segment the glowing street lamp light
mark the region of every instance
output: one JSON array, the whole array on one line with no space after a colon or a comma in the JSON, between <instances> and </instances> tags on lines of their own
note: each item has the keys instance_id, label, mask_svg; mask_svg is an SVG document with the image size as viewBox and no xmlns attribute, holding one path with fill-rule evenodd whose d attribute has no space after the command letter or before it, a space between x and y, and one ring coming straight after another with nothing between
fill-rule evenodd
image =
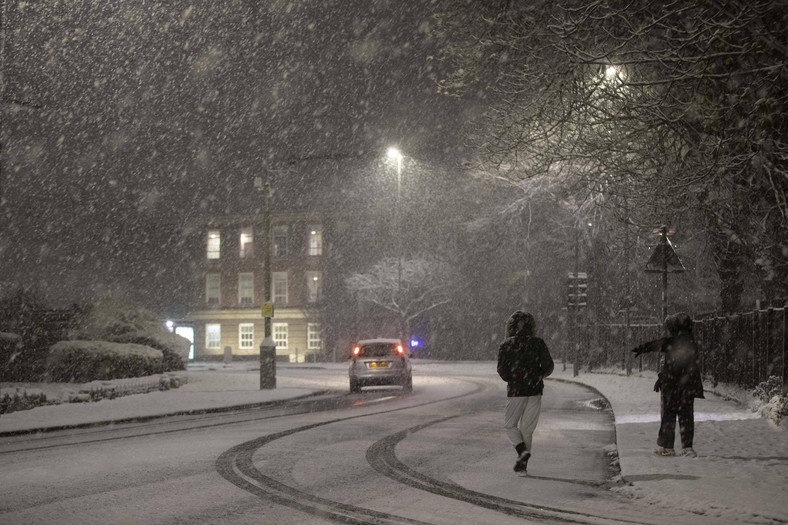
<instances>
[{"instance_id":1,"label":"glowing street lamp light","mask_svg":"<svg viewBox=\"0 0 788 525\"><path fill-rule=\"evenodd\" d=\"M623 85L625 78L625 70L621 68L614 65L611 65L605 68L604 75L604 82L611 85Z\"/></svg>"},{"instance_id":2,"label":"glowing street lamp light","mask_svg":"<svg viewBox=\"0 0 788 525\"><path fill-rule=\"evenodd\" d=\"M397 248L397 272L398 270L397 283L398 288L397 291L398 297L401 290L401 263L402 243L401 220L401 214L400 210L401 204L401 181L402 159L403 157L399 149L392 147L388 149L387 155L391 159L397 161L397 188L396 211Z\"/></svg>"}]
</instances>

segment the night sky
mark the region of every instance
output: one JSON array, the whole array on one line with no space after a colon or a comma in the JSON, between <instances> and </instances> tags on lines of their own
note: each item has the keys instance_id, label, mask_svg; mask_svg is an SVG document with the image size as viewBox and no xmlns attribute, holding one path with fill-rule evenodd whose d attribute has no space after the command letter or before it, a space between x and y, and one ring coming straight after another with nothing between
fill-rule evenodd
<instances>
[{"instance_id":1,"label":"night sky","mask_svg":"<svg viewBox=\"0 0 788 525\"><path fill-rule=\"evenodd\" d=\"M462 158L460 127L475 104L437 94L435 83L441 72L435 44L429 36L431 8L423 3L360 0L312 1L142 2L60 0L48 2L8 2L5 32L2 132L2 200L0 235L0 282L40 282L47 293L64 297L87 284L94 292L132 284L156 288L167 286L167 263L178 251L177 230L207 213L233 212L236 195L250 192L253 177L290 169L304 183L326 171L313 168L326 158L341 180L345 159L356 168L367 161L373 170L389 145L396 144L413 159L446 167Z\"/></svg>"}]
</instances>

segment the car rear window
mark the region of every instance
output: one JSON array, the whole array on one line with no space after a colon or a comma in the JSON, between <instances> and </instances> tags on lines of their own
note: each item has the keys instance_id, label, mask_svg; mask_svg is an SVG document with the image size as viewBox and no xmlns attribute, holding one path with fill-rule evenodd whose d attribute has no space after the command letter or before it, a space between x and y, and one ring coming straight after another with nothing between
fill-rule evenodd
<instances>
[{"instance_id":1,"label":"car rear window","mask_svg":"<svg viewBox=\"0 0 788 525\"><path fill-rule=\"evenodd\" d=\"M396 355L396 345L389 343L377 343L371 344L362 345L359 354L362 357L380 357L392 355Z\"/></svg>"}]
</instances>

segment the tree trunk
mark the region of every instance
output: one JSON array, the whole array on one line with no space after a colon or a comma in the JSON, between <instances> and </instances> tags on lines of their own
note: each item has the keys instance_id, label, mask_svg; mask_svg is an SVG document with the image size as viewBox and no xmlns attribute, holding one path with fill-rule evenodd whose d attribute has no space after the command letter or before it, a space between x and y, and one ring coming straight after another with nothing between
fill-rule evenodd
<instances>
[{"instance_id":1,"label":"tree trunk","mask_svg":"<svg viewBox=\"0 0 788 525\"><path fill-rule=\"evenodd\" d=\"M744 286L742 281L743 267L744 261L741 255L741 249L738 244L728 242L727 248L722 251L721 257L718 263L718 271L721 282L720 296L723 313L734 313L740 311L741 307L741 297Z\"/></svg>"}]
</instances>

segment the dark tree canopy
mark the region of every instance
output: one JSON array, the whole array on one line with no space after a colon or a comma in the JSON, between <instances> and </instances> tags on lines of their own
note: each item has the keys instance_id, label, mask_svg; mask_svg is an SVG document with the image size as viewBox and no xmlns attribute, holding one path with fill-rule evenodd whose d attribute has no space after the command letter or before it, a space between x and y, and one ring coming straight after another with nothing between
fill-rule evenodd
<instances>
[{"instance_id":1,"label":"dark tree canopy","mask_svg":"<svg viewBox=\"0 0 788 525\"><path fill-rule=\"evenodd\" d=\"M788 149L786 123L788 25L788 1L739 1L667 2L585 0L581 2L480 2L452 3L438 15L439 36L444 39L443 58L454 65L453 73L443 81L442 88L451 94L481 88L494 92L484 124L476 135L480 169L512 181L542 177L570 181L577 197L628 209L628 219L645 224L682 221L706 235L722 282L723 308L736 309L745 272L768 284L758 291L767 296L784 296L788 273L788 244L785 233L788 222Z\"/></svg>"}]
</instances>

